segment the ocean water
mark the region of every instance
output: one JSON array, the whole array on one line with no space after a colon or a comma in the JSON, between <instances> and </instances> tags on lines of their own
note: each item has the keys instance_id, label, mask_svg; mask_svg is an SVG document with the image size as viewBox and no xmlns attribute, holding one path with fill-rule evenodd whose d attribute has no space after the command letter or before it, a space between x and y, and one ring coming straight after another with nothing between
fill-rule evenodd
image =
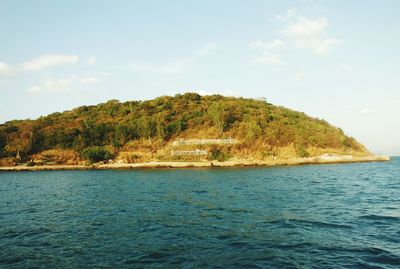
<instances>
[{"instance_id":1,"label":"ocean water","mask_svg":"<svg viewBox=\"0 0 400 269\"><path fill-rule=\"evenodd\" d=\"M400 158L393 158L392 162L380 163L293 166L266 168L133 170L127 171L54 171L32 172L0 172L0 268L86 268L90 267L123 268L400 268Z\"/></svg>"}]
</instances>

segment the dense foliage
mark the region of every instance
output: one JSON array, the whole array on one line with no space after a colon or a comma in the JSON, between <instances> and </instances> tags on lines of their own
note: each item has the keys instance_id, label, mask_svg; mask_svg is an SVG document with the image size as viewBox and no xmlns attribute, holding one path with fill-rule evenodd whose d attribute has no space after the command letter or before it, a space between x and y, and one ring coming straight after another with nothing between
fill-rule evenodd
<instances>
[{"instance_id":1,"label":"dense foliage","mask_svg":"<svg viewBox=\"0 0 400 269\"><path fill-rule=\"evenodd\" d=\"M98 146L91 146L93 147L89 147L83 150L81 154L83 158L83 159L87 160L92 163L95 163L100 161L104 161L109 159L113 157L111 152L104 147Z\"/></svg>"},{"instance_id":2,"label":"dense foliage","mask_svg":"<svg viewBox=\"0 0 400 269\"><path fill-rule=\"evenodd\" d=\"M105 146L111 147L117 151L130 143L137 141L157 141L159 146L163 146L169 141L178 137L194 138L207 136L212 138L225 137L232 137L241 141L244 147L261 149L266 152L271 151L278 147L294 146L300 156L308 156L307 149L311 147L325 148L348 149L359 151L366 151L363 147L352 138L345 135L341 129L329 125L326 121L309 117L303 113L276 106L260 100L228 97L218 95L208 96L203 96L193 93L173 96L163 96L149 101L133 101L121 103L117 100L113 100L94 106L84 106L60 113L55 113L33 120L18 120L10 121L0 125L0 157L14 157L18 154L25 159L34 154L51 149L66 149L73 150L80 155L91 155L96 152L93 162L110 156L97 157L98 149Z\"/></svg>"}]
</instances>

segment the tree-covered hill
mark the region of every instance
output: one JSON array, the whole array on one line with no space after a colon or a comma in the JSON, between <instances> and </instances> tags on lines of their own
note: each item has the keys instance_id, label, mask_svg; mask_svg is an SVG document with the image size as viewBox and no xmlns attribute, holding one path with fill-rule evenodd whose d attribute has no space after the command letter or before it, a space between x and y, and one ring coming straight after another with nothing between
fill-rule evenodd
<instances>
[{"instance_id":1,"label":"tree-covered hill","mask_svg":"<svg viewBox=\"0 0 400 269\"><path fill-rule=\"evenodd\" d=\"M132 101L121 103L115 100L93 106L84 106L60 113L55 113L33 120L13 120L0 125L0 158L10 161L19 156L23 161L40 159L40 161L77 163L84 159L95 161L111 158L122 159L129 162L155 160L165 160L178 157L171 156L171 142L177 139L210 138L233 138L239 140L238 144L225 146L203 146L190 148L207 149L210 154L200 158L246 158L261 159L277 157L312 156L328 152L361 155L369 154L367 150L354 139L345 135L341 129L332 126L323 120L309 117L303 113L270 104L261 100L218 96L201 96L195 93L187 93L182 95L164 96L149 101Z\"/></svg>"}]
</instances>

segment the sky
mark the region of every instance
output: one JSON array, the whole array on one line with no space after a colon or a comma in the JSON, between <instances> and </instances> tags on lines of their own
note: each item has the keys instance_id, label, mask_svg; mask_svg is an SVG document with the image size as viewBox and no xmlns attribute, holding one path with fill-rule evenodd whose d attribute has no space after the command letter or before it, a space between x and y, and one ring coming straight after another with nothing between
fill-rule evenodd
<instances>
[{"instance_id":1,"label":"sky","mask_svg":"<svg viewBox=\"0 0 400 269\"><path fill-rule=\"evenodd\" d=\"M400 15L400 0L374 1L370 0L332 1L294 0L290 1L192 0L93 1L85 0L46 1L40 0L0 0L0 123L15 119L36 118L53 112L69 110L77 106L97 104L112 99L123 101L151 99L158 96L189 92L197 92L203 95L214 94L255 98L264 97L271 103L304 112L310 116L325 119L362 143L373 152L379 154L400 155Z\"/></svg>"}]
</instances>

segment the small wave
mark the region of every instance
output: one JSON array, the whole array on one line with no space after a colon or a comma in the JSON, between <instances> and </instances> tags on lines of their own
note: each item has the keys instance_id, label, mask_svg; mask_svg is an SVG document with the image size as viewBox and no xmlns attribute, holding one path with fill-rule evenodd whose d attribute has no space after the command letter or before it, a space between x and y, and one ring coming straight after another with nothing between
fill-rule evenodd
<instances>
[{"instance_id":1,"label":"small wave","mask_svg":"<svg viewBox=\"0 0 400 269\"><path fill-rule=\"evenodd\" d=\"M208 207L210 208L206 208L202 210L209 211L221 211L225 212L226 210L226 208L220 207Z\"/></svg>"},{"instance_id":2,"label":"small wave","mask_svg":"<svg viewBox=\"0 0 400 269\"><path fill-rule=\"evenodd\" d=\"M14 256L0 256L0 265L2 264L11 265L15 265L24 261L25 259L24 257Z\"/></svg>"},{"instance_id":3,"label":"small wave","mask_svg":"<svg viewBox=\"0 0 400 269\"><path fill-rule=\"evenodd\" d=\"M135 258L124 261L124 264L151 264L155 262L156 261L165 261L171 255L167 253L159 251L151 251L151 252L144 254Z\"/></svg>"},{"instance_id":4,"label":"small wave","mask_svg":"<svg viewBox=\"0 0 400 269\"><path fill-rule=\"evenodd\" d=\"M220 235L215 237L216 239L221 240L229 240L235 237L233 236L235 235L223 234L225 235Z\"/></svg>"},{"instance_id":5,"label":"small wave","mask_svg":"<svg viewBox=\"0 0 400 269\"><path fill-rule=\"evenodd\" d=\"M35 213L39 211L35 208L29 208L25 210L25 213Z\"/></svg>"},{"instance_id":6,"label":"small wave","mask_svg":"<svg viewBox=\"0 0 400 269\"><path fill-rule=\"evenodd\" d=\"M157 251L153 251L149 253L142 256L141 259L148 260L159 260L169 256L169 254L164 252Z\"/></svg>"},{"instance_id":7,"label":"small wave","mask_svg":"<svg viewBox=\"0 0 400 269\"><path fill-rule=\"evenodd\" d=\"M282 249L292 249L303 248L301 249L306 248L310 248L314 246L314 244L310 243L303 242L301 243L297 243L289 244L291 243L285 244L283 244L276 246Z\"/></svg>"},{"instance_id":8,"label":"small wave","mask_svg":"<svg viewBox=\"0 0 400 269\"><path fill-rule=\"evenodd\" d=\"M206 218L210 218L221 219L225 219L221 216L216 214L202 214L199 216Z\"/></svg>"},{"instance_id":9,"label":"small wave","mask_svg":"<svg viewBox=\"0 0 400 269\"><path fill-rule=\"evenodd\" d=\"M319 221L305 220L296 220L296 222L301 223L308 225L322 227L333 228L350 229L352 228L352 226L345 224L340 224L324 222Z\"/></svg>"},{"instance_id":10,"label":"small wave","mask_svg":"<svg viewBox=\"0 0 400 269\"><path fill-rule=\"evenodd\" d=\"M400 256L397 256L391 253L386 253L384 254L374 255L366 259L367 261L372 262L378 264L384 264L400 266Z\"/></svg>"},{"instance_id":11,"label":"small wave","mask_svg":"<svg viewBox=\"0 0 400 269\"><path fill-rule=\"evenodd\" d=\"M295 219L280 219L278 220L271 220L267 221L267 223L280 224L280 223L285 224L299 224L308 226L312 226L328 228L350 229L354 228L350 225L344 224L340 224L324 222L311 220Z\"/></svg>"},{"instance_id":12,"label":"small wave","mask_svg":"<svg viewBox=\"0 0 400 269\"><path fill-rule=\"evenodd\" d=\"M396 255L389 251L374 247L366 248L347 248L327 247L322 247L320 248L331 253L335 252L344 253L356 253L358 257L359 257L365 262L371 266L371 262L373 264L375 269L377 264L396 265L400 265L400 256Z\"/></svg>"},{"instance_id":13,"label":"small wave","mask_svg":"<svg viewBox=\"0 0 400 269\"><path fill-rule=\"evenodd\" d=\"M246 209L238 208L236 209L229 209L226 211L233 213L250 213L252 212Z\"/></svg>"},{"instance_id":14,"label":"small wave","mask_svg":"<svg viewBox=\"0 0 400 269\"><path fill-rule=\"evenodd\" d=\"M365 215L358 217L361 219L371 220L375 220L392 221L399 221L400 219L400 217L392 216L387 216L371 214L369 215Z\"/></svg>"},{"instance_id":15,"label":"small wave","mask_svg":"<svg viewBox=\"0 0 400 269\"><path fill-rule=\"evenodd\" d=\"M24 233L23 232L23 236L28 237L32 236L36 236L48 234L52 231L51 230L46 228L37 228L39 229L35 229L29 230Z\"/></svg>"},{"instance_id":16,"label":"small wave","mask_svg":"<svg viewBox=\"0 0 400 269\"><path fill-rule=\"evenodd\" d=\"M230 242L229 245L234 248L245 248L250 246L250 244L244 241L233 241L235 242Z\"/></svg>"},{"instance_id":17,"label":"small wave","mask_svg":"<svg viewBox=\"0 0 400 269\"><path fill-rule=\"evenodd\" d=\"M20 232L14 230L4 231L0 236L0 239L10 239L18 237L20 234Z\"/></svg>"},{"instance_id":18,"label":"small wave","mask_svg":"<svg viewBox=\"0 0 400 269\"><path fill-rule=\"evenodd\" d=\"M104 223L100 222L95 222L91 224L92 226L96 227L100 226L104 226Z\"/></svg>"},{"instance_id":19,"label":"small wave","mask_svg":"<svg viewBox=\"0 0 400 269\"><path fill-rule=\"evenodd\" d=\"M358 248L356 247L350 248L335 246L329 247L331 246L321 246L320 249L325 251L334 252L343 252L356 253L368 255L382 255L391 254L390 252L376 247L362 248Z\"/></svg>"},{"instance_id":20,"label":"small wave","mask_svg":"<svg viewBox=\"0 0 400 269\"><path fill-rule=\"evenodd\" d=\"M194 191L191 193L198 194L205 194L209 192L204 190L200 190L198 191Z\"/></svg>"}]
</instances>

